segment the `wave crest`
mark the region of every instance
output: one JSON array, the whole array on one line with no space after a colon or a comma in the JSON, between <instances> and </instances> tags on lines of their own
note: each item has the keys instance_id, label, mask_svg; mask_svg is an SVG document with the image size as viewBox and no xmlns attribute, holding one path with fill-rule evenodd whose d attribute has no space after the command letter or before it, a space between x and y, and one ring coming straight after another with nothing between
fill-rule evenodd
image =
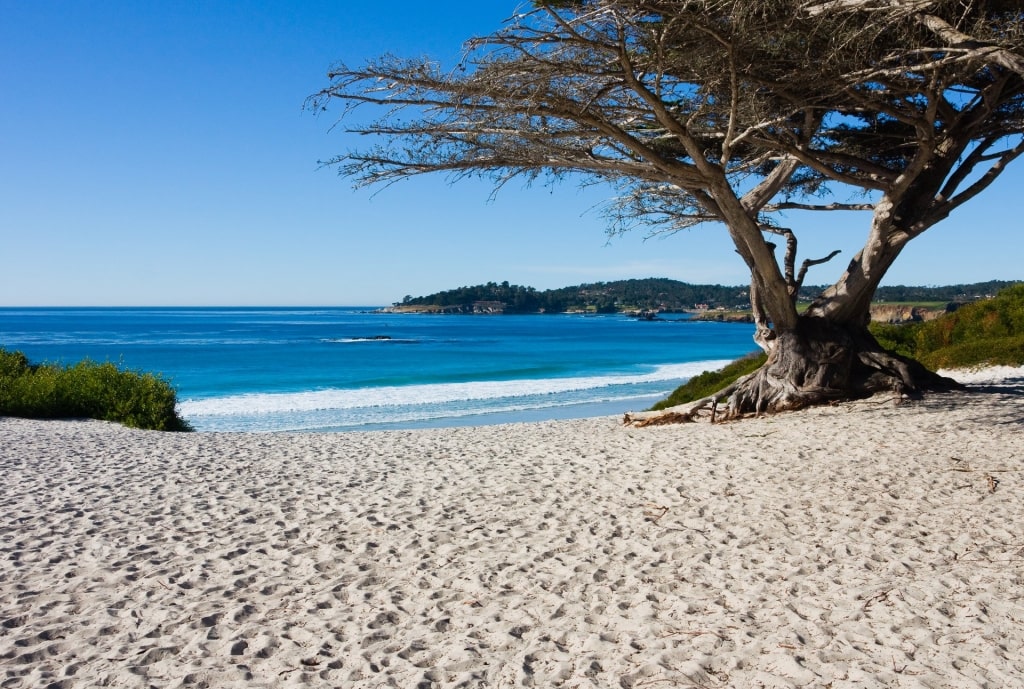
<instances>
[{"instance_id":1,"label":"wave crest","mask_svg":"<svg viewBox=\"0 0 1024 689\"><path fill-rule=\"evenodd\" d=\"M631 386L672 381L682 381L707 370L714 370L728 364L727 359L660 366L646 373L560 378L484 381L347 389L330 389L284 393L254 393L213 398L183 400L178 409L188 419L224 416L245 416L395 407L450 405L459 406L464 403L494 400L509 400L528 397L544 397L599 390L620 386ZM544 406L550 406L555 400L549 400Z\"/></svg>"}]
</instances>

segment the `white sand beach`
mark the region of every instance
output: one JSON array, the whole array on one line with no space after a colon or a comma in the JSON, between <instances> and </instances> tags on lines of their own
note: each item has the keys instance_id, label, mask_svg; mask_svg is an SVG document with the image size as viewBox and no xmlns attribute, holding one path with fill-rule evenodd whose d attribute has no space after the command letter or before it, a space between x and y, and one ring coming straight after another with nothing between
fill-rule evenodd
<instances>
[{"instance_id":1,"label":"white sand beach","mask_svg":"<svg viewBox=\"0 0 1024 689\"><path fill-rule=\"evenodd\" d=\"M1024 371L972 383L972 393L942 394L900 403L888 397L721 425L697 424L635 429L614 418L454 429L323 435L164 434L87 421L55 422L0 418L0 687L810 687L855 688L1024 687Z\"/></svg>"}]
</instances>

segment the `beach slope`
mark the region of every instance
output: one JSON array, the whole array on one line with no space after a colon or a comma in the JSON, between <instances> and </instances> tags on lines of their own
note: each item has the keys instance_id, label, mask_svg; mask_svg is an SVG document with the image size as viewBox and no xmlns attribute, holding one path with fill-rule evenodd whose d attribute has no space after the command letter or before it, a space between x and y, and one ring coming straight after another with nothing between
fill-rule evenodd
<instances>
[{"instance_id":1,"label":"beach slope","mask_svg":"<svg viewBox=\"0 0 1024 689\"><path fill-rule=\"evenodd\" d=\"M632 429L611 418L456 429L307 435L171 434L130 430L111 424L0 419L0 687L662 687L1024 687L1024 379L975 382L970 391L901 402L886 397L729 424Z\"/></svg>"}]
</instances>

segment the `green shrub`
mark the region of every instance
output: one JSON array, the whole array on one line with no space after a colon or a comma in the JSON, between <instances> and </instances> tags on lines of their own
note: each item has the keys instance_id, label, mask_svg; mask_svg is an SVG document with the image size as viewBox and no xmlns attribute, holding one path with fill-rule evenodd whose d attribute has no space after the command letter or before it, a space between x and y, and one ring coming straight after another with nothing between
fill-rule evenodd
<instances>
[{"instance_id":1,"label":"green shrub","mask_svg":"<svg viewBox=\"0 0 1024 689\"><path fill-rule=\"evenodd\" d=\"M739 378L753 372L765 363L767 357L763 352L750 354L729 364L725 367L716 371L706 371L694 377L671 393L669 397L655 404L650 410L655 411L705 398L717 392Z\"/></svg>"},{"instance_id":2,"label":"green shrub","mask_svg":"<svg viewBox=\"0 0 1024 689\"><path fill-rule=\"evenodd\" d=\"M8 352L0 347L0 379L11 377L16 377L24 374L30 367L27 357L22 352Z\"/></svg>"},{"instance_id":3,"label":"green shrub","mask_svg":"<svg viewBox=\"0 0 1024 689\"><path fill-rule=\"evenodd\" d=\"M176 392L167 381L154 374L122 370L110 363L98 364L87 360L67 367L49 364L32 365L22 352L10 352L0 347L0 415L34 418L90 418L111 421L137 428L168 431L187 431L192 429L176 412Z\"/></svg>"},{"instance_id":4,"label":"green shrub","mask_svg":"<svg viewBox=\"0 0 1024 689\"><path fill-rule=\"evenodd\" d=\"M986 365L1009 365L1018 366L1024 364L1024 350L1021 345L1024 334L1024 283L1005 288L995 298L966 305L956 311L929 322L900 325L873 324L871 329L877 340L886 348L919 361L930 368L956 368Z\"/></svg>"},{"instance_id":5,"label":"green shrub","mask_svg":"<svg viewBox=\"0 0 1024 689\"><path fill-rule=\"evenodd\" d=\"M995 365L1018 366L1024 365L1024 335L1010 337L998 338L982 341L971 341L960 344L955 344L921 356L920 361L929 368L935 370L942 369L967 368L984 365Z\"/></svg>"},{"instance_id":6,"label":"green shrub","mask_svg":"<svg viewBox=\"0 0 1024 689\"><path fill-rule=\"evenodd\" d=\"M923 323L890 324L886 323L871 323L869 329L881 346L888 350L907 357L914 358L917 350L916 335Z\"/></svg>"}]
</instances>

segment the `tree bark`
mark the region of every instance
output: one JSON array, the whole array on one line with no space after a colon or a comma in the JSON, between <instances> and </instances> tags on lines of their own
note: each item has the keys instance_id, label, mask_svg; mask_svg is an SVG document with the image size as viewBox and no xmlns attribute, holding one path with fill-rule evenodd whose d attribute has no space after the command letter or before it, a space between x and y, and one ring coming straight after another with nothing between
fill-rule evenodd
<instances>
[{"instance_id":1,"label":"tree bark","mask_svg":"<svg viewBox=\"0 0 1024 689\"><path fill-rule=\"evenodd\" d=\"M712 396L684 405L655 412L626 415L626 423L639 426L695 421L701 412L710 409L717 420L730 420L748 416L796 410L833 401L864 398L887 391L900 396L914 396L927 391L948 390L960 387L955 381L930 371L918 362L884 350L870 333L866 324L837 323L826 318L803 315L792 329L777 331L767 362L755 372L738 380Z\"/></svg>"},{"instance_id":2,"label":"tree bark","mask_svg":"<svg viewBox=\"0 0 1024 689\"><path fill-rule=\"evenodd\" d=\"M893 209L895 205L887 194L876 204L870 232L864 246L850 262L840 279L826 290L811 304L806 313L810 317L824 318L831 322L868 324L871 300L882 279L909 240L909 235L894 226Z\"/></svg>"},{"instance_id":3,"label":"tree bark","mask_svg":"<svg viewBox=\"0 0 1024 689\"><path fill-rule=\"evenodd\" d=\"M866 324L841 324L822 318L803 316L793 330L778 332L773 352L764 366L736 389L729 397L727 417L735 417L758 413L787 411L840 399L861 398L888 391L898 394L913 394L932 389L947 389L955 383L928 370L917 362L886 351L877 342L868 330Z\"/></svg>"}]
</instances>

